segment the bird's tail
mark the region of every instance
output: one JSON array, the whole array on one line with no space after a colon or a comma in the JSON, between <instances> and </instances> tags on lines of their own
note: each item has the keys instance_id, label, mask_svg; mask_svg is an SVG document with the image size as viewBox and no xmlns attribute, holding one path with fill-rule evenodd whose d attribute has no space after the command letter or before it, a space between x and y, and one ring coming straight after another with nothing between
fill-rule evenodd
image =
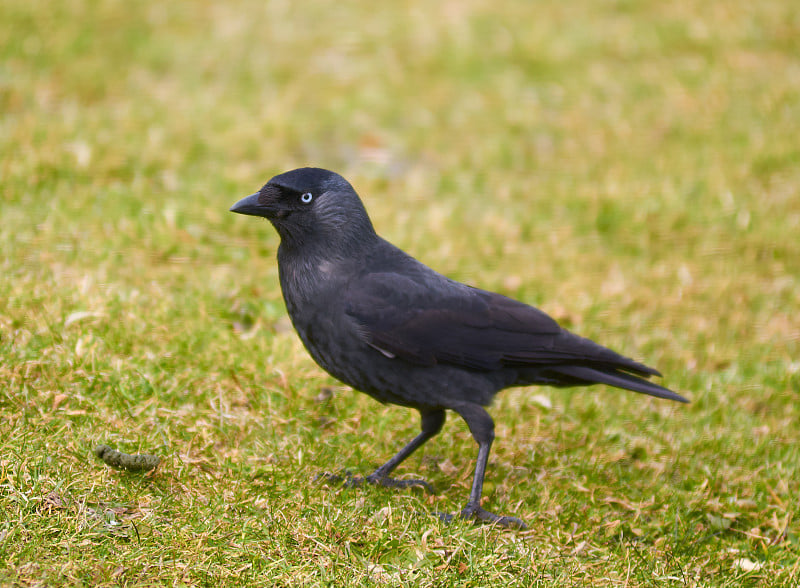
<instances>
[{"instance_id":1,"label":"bird's tail","mask_svg":"<svg viewBox=\"0 0 800 588\"><path fill-rule=\"evenodd\" d=\"M666 388L639 377L611 368L606 371L586 366L567 365L549 367L548 371L555 372L590 383L601 383L620 388L657 397L685 403L690 402L686 398Z\"/></svg>"}]
</instances>

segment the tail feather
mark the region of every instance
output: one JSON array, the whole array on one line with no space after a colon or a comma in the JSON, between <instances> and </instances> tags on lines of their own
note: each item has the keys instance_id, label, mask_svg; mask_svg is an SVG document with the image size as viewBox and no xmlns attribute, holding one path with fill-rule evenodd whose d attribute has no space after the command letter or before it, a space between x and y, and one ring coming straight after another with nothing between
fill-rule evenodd
<instances>
[{"instance_id":1,"label":"tail feather","mask_svg":"<svg viewBox=\"0 0 800 588\"><path fill-rule=\"evenodd\" d=\"M611 368L607 372L592 367L571 365L549 367L550 372L555 372L591 383L601 383L620 388L657 397L685 403L690 402L686 398L666 388L636 376Z\"/></svg>"}]
</instances>

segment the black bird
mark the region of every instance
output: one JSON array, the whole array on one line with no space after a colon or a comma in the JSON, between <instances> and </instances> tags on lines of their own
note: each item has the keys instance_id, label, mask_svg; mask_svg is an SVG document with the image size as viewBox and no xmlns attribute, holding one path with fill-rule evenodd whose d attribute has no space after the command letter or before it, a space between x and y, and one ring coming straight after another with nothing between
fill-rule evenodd
<instances>
[{"instance_id":1,"label":"black bird","mask_svg":"<svg viewBox=\"0 0 800 588\"><path fill-rule=\"evenodd\" d=\"M380 401L417 409L421 415L421 433L367 478L368 482L388 486L428 485L418 480L395 480L388 475L418 448L441 430L447 409L457 412L466 422L479 448L470 497L460 516L508 526L525 527L519 518L494 515L479 504L489 453L494 437L494 422L485 409L495 394L506 387L532 385L567 386L603 384L686 403L686 398L643 378L662 375L656 370L563 329L544 312L508 297L464 285L437 273L378 236L356 191L341 175L320 168L301 168L272 177L259 191L235 203L231 212L264 217L276 228L281 240L277 255L282 294L293 325L312 358L332 376Z\"/></svg>"}]
</instances>

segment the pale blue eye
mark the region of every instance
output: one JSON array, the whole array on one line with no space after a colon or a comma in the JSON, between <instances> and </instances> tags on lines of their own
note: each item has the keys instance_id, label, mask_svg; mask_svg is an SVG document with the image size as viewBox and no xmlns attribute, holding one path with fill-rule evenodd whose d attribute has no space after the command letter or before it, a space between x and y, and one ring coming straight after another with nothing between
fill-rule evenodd
<instances>
[{"instance_id":1,"label":"pale blue eye","mask_svg":"<svg viewBox=\"0 0 800 588\"><path fill-rule=\"evenodd\" d=\"M301 195L301 201L306 204L310 203L312 201L313 197L313 196L310 192L306 192Z\"/></svg>"}]
</instances>

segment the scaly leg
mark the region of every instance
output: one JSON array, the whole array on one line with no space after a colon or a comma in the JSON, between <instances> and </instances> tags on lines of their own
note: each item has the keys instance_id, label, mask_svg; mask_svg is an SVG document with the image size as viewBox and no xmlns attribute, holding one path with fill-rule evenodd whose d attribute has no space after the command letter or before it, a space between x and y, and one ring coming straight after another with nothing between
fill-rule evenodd
<instances>
[{"instance_id":1,"label":"scaly leg","mask_svg":"<svg viewBox=\"0 0 800 588\"><path fill-rule=\"evenodd\" d=\"M425 480L417 479L398 480L390 477L391 472L421 446L440 431L445 421L445 410L437 410L430 412L421 412L421 432L395 455L366 478L369 483L386 487L403 488L414 486L421 486L432 495L433 489Z\"/></svg>"},{"instance_id":2,"label":"scaly leg","mask_svg":"<svg viewBox=\"0 0 800 588\"><path fill-rule=\"evenodd\" d=\"M487 463L492 443L494 439L494 423L490 416L481 406L470 403L464 403L451 407L463 417L479 447L473 482L468 503L461 512L461 518L471 518L505 527L515 527L524 529L528 526L519 518L507 516L500 516L483 509L480 504Z\"/></svg>"},{"instance_id":3,"label":"scaly leg","mask_svg":"<svg viewBox=\"0 0 800 588\"><path fill-rule=\"evenodd\" d=\"M400 480L390 477L391 473L416 450L440 431L445 421L445 410L439 410L421 412L421 432L394 456L365 478L348 476L344 481L346 487L358 487L362 485L365 479L368 483L387 487L396 488L421 487L430 493L434 493L433 488L425 480L417 479L410 479ZM325 473L317 477L334 482L342 482L342 476Z\"/></svg>"}]
</instances>

